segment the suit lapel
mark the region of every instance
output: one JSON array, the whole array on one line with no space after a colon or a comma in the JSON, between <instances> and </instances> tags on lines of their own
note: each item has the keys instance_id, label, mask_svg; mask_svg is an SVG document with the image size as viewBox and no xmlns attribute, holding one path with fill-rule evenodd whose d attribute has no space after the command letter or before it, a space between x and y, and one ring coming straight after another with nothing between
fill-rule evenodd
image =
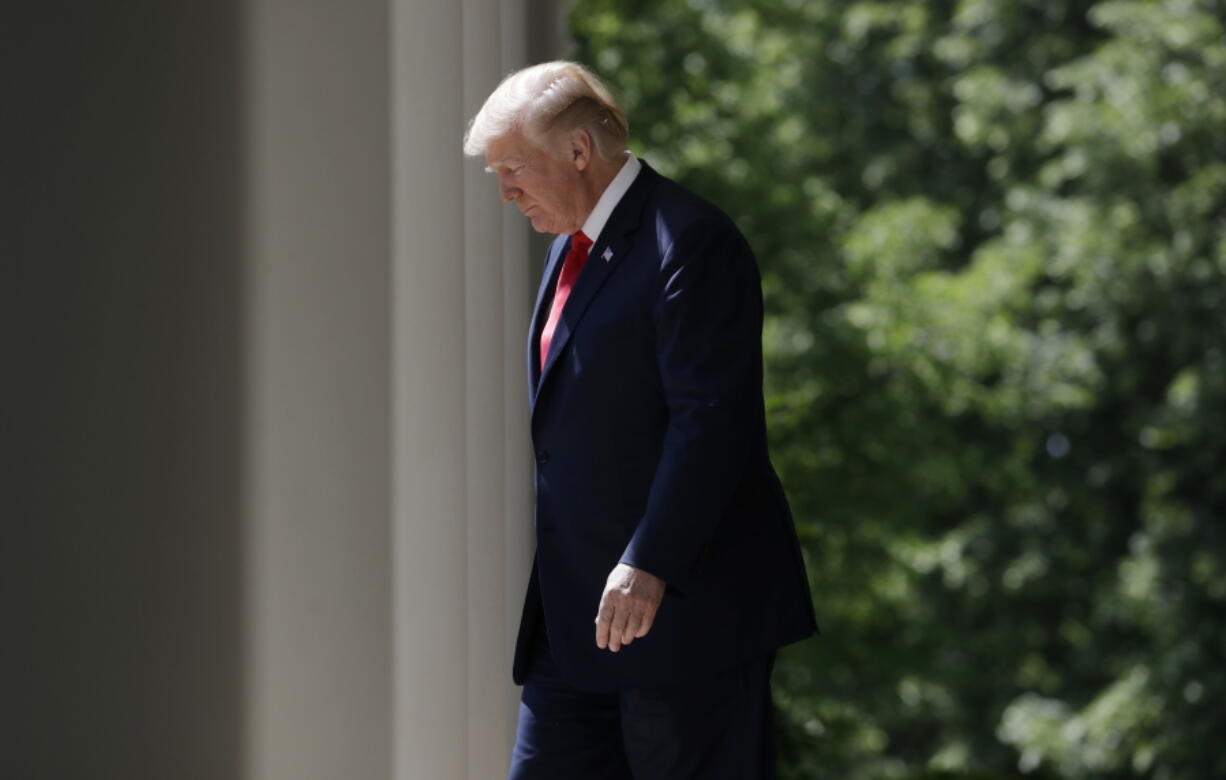
<instances>
[{"instance_id":1,"label":"suit lapel","mask_svg":"<svg viewBox=\"0 0 1226 780\"><path fill-rule=\"evenodd\" d=\"M629 235L638 225L647 194L658 175L643 162L643 168L625 195L613 211L598 240L592 247L582 271L564 307L550 344L550 349L543 367L531 393L531 403L534 411L540 390L548 379L552 368L578 326L584 313L607 279L626 258L630 245ZM543 304L550 297L544 294L562 253L560 246L553 254L541 295L538 295L537 312L534 317L531 341L535 342L539 318L544 317ZM560 245L569 246L569 241L561 241Z\"/></svg>"},{"instance_id":2,"label":"suit lapel","mask_svg":"<svg viewBox=\"0 0 1226 780\"><path fill-rule=\"evenodd\" d=\"M544 324L544 318L548 315L543 306L552 301L552 296L548 292L556 278L561 260L569 246L569 239L560 235L552 244L546 258L546 263L534 306L528 337L528 356L529 398L531 406L535 404L535 400L541 377L541 364L539 354L539 342L537 337Z\"/></svg>"}]
</instances>

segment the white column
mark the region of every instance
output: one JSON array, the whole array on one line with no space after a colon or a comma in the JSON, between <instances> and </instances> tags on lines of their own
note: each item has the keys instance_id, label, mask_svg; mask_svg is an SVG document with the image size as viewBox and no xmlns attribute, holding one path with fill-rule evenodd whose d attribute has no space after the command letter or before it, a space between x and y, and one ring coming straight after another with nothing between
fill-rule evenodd
<instances>
[{"instance_id":1,"label":"white column","mask_svg":"<svg viewBox=\"0 0 1226 780\"><path fill-rule=\"evenodd\" d=\"M383 780L391 774L391 481L390 269L388 8L385 0L247 0L243 25L244 142L245 378L244 691L243 757L248 780Z\"/></svg>"},{"instance_id":2,"label":"white column","mask_svg":"<svg viewBox=\"0 0 1226 780\"><path fill-rule=\"evenodd\" d=\"M515 692L508 679L512 647L530 552L530 481L522 353L532 286L524 226L506 222L493 182L482 171L483 163L461 157L461 142L466 122L505 72L521 64L526 41L508 45L505 36L524 30L524 3L481 0L427 3L395 0L392 7L393 93L393 360L394 776L401 780L425 778L489 778L504 775L514 723Z\"/></svg>"},{"instance_id":3,"label":"white column","mask_svg":"<svg viewBox=\"0 0 1226 780\"><path fill-rule=\"evenodd\" d=\"M494 188L481 163L471 160L462 166L465 293L465 375L467 434L465 438L467 511L467 646L468 778L495 778L505 774L508 729L504 721L504 709L493 705L506 695L504 532L505 492L503 465L507 410L502 403L509 374L504 363L504 276L501 258L501 203L491 195ZM500 7L490 0L462 0L462 117L473 116L491 90L499 69ZM452 148L459 146L457 133Z\"/></svg>"},{"instance_id":4,"label":"white column","mask_svg":"<svg viewBox=\"0 0 1226 780\"><path fill-rule=\"evenodd\" d=\"M526 0L245 0L243 78L245 312L244 611L244 776L250 780L495 778L504 774L514 726L517 691L510 681L510 662L531 550L531 490L523 343L535 281L525 222L499 205L494 181L460 151L465 124L504 73L523 65L529 37Z\"/></svg>"},{"instance_id":5,"label":"white column","mask_svg":"<svg viewBox=\"0 0 1226 780\"><path fill-rule=\"evenodd\" d=\"M534 503L525 357L527 333L541 265L540 253L530 250L531 227L516 209L503 207L501 211L502 236L501 259L503 276L504 324L502 348L504 379L503 407L506 418L503 448L503 482L505 486L503 523L504 555L504 670L513 651L534 548L532 513ZM528 64L530 15L528 0L501 0L501 68L493 79L487 67L487 93L497 79ZM519 689L513 687L508 698L504 727L508 742L508 752L513 740L518 708ZM484 182L486 189L492 188L492 182Z\"/></svg>"},{"instance_id":6,"label":"white column","mask_svg":"<svg viewBox=\"0 0 1226 780\"><path fill-rule=\"evenodd\" d=\"M467 728L467 565L465 307L462 171L456 136L461 110L459 86L453 74L462 73L460 4L393 1L392 8L393 287L393 462L394 778L467 778L464 735Z\"/></svg>"}]
</instances>

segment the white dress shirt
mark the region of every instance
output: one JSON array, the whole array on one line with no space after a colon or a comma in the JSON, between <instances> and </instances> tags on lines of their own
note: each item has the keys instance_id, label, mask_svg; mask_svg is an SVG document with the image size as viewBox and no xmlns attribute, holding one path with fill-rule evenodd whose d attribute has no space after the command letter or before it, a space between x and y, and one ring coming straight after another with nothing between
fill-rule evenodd
<instances>
[{"instance_id":1,"label":"white dress shirt","mask_svg":"<svg viewBox=\"0 0 1226 780\"><path fill-rule=\"evenodd\" d=\"M627 159L619 171L603 192L580 230L594 243L598 241L600 234L614 209L628 190L642 168L642 164L633 154L627 153Z\"/></svg>"}]
</instances>

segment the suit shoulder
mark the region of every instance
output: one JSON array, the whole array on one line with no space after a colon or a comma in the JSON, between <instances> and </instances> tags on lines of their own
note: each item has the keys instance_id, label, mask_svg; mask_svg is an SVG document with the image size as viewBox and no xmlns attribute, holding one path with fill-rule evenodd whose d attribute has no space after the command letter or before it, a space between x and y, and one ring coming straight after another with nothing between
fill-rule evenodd
<instances>
[{"instance_id":1,"label":"suit shoulder","mask_svg":"<svg viewBox=\"0 0 1226 780\"><path fill-rule=\"evenodd\" d=\"M665 251L674 244L678 238L693 230L700 230L724 236L738 243L745 244L745 239L729 215L712 202L667 177L660 176L657 186L648 206L648 214L654 225L658 244Z\"/></svg>"},{"instance_id":2,"label":"suit shoulder","mask_svg":"<svg viewBox=\"0 0 1226 780\"><path fill-rule=\"evenodd\" d=\"M659 176L658 184L653 195L651 206L657 215L662 215L681 225L697 221L709 221L724 222L732 226L732 220L720 207L677 182L664 176Z\"/></svg>"}]
</instances>

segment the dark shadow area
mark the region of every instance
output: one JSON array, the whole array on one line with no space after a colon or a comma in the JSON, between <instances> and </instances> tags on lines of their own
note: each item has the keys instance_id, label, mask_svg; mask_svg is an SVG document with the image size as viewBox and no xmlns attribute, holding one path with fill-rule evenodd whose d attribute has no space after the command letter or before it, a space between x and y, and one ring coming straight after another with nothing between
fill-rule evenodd
<instances>
[{"instance_id":1,"label":"dark shadow area","mask_svg":"<svg viewBox=\"0 0 1226 780\"><path fill-rule=\"evenodd\" d=\"M14 207L5 209L0 300L4 310L4 484L0 571L3 741L0 778L236 778L240 770L240 521L239 10L235 2L145 2L30 4L7 8L2 45L5 80L3 181Z\"/></svg>"}]
</instances>

